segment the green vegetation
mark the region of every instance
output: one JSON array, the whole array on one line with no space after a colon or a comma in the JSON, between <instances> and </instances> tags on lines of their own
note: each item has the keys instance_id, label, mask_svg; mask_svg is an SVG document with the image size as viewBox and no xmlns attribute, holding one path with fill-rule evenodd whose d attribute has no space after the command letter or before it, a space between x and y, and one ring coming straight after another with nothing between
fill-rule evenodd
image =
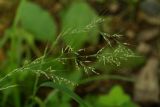
<instances>
[{"instance_id":1,"label":"green vegetation","mask_svg":"<svg viewBox=\"0 0 160 107\"><path fill-rule=\"evenodd\" d=\"M99 94L98 98L94 96L88 96L86 99L87 102L90 106L91 107L94 105L94 107L137 107L137 105L133 103L128 95L123 92L123 88L120 86L114 86L110 91L108 94L100 95Z\"/></svg>"},{"instance_id":2,"label":"green vegetation","mask_svg":"<svg viewBox=\"0 0 160 107\"><path fill-rule=\"evenodd\" d=\"M43 9L37 4L28 0L21 0L18 7L12 26L6 30L4 35L0 42L0 48L6 48L7 57L5 61L0 65L0 106L4 107L70 107L74 99L81 107L137 107L137 106L128 95L124 92L122 87L118 86L113 87L108 94L95 96L89 95L82 99L75 91L79 84L80 85L88 84L89 82L111 79L115 79L134 82L134 78L126 77L115 75L110 75L113 71L127 66L130 68L141 65L145 60L118 40L123 37L119 34L109 35L101 30L100 26L104 21L104 19L98 16L94 10L84 1L75 1L60 13L62 27L59 35L57 24L50 13L44 9ZM97 47L99 40L100 34L103 39L105 44L96 50L89 50L88 46ZM41 43L42 47L38 46L37 42ZM116 43L112 46L111 40ZM45 94L44 96L39 94L40 92Z\"/></svg>"}]
</instances>

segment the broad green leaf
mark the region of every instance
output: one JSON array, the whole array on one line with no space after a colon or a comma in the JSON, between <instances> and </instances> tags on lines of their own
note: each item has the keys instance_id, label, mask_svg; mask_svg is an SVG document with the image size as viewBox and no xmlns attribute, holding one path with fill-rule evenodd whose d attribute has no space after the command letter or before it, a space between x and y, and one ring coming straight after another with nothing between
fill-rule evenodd
<instances>
[{"instance_id":1,"label":"broad green leaf","mask_svg":"<svg viewBox=\"0 0 160 107\"><path fill-rule=\"evenodd\" d=\"M18 13L21 26L34 35L36 39L41 40L45 40L54 41L55 39L56 30L55 21L54 23L53 19L49 13L44 10L39 6L31 2L25 2L21 4L19 8L19 12Z\"/></svg>"},{"instance_id":2,"label":"broad green leaf","mask_svg":"<svg viewBox=\"0 0 160 107\"><path fill-rule=\"evenodd\" d=\"M52 82L46 82L42 84L41 83L41 87L45 86L43 87L49 87L59 89L61 91L66 93L67 94L80 104L84 106L82 107L88 107L79 96L65 86L65 84L61 84Z\"/></svg>"},{"instance_id":3,"label":"broad green leaf","mask_svg":"<svg viewBox=\"0 0 160 107\"><path fill-rule=\"evenodd\" d=\"M102 106L103 107L116 107L114 106L119 107L136 107L136 105L131 101L130 97L126 94L124 92L122 88L123 87L118 86L114 86L116 87L113 87L111 91L110 91L108 95L104 95L99 97L98 102L98 104Z\"/></svg>"},{"instance_id":4,"label":"broad green leaf","mask_svg":"<svg viewBox=\"0 0 160 107\"><path fill-rule=\"evenodd\" d=\"M70 45L74 50L81 48L84 44L85 42L96 43L97 39L98 29L97 24L100 20L94 11L90 7L86 2L82 1L77 1L79 2L74 2L66 12L66 14L62 17L63 23L63 31L65 32L67 29L67 32L64 36L63 34L63 39L67 45Z\"/></svg>"}]
</instances>

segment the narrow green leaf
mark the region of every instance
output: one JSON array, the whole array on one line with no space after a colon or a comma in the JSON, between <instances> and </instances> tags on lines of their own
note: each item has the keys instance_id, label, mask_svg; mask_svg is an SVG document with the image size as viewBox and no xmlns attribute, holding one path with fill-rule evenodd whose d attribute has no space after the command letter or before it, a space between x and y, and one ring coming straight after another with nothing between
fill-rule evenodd
<instances>
[{"instance_id":1,"label":"narrow green leaf","mask_svg":"<svg viewBox=\"0 0 160 107\"><path fill-rule=\"evenodd\" d=\"M63 92L65 92L67 94L80 104L84 106L84 107L88 107L84 102L79 96L69 89L63 84L61 84L50 82L46 82L40 85L42 87L47 87L56 88Z\"/></svg>"}]
</instances>

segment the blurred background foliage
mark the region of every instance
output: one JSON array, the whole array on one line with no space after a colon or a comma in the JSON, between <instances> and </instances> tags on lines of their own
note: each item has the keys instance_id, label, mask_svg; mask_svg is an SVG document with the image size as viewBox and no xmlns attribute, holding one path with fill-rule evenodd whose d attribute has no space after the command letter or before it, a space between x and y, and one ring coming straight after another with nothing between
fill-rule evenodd
<instances>
[{"instance_id":1,"label":"blurred background foliage","mask_svg":"<svg viewBox=\"0 0 160 107\"><path fill-rule=\"evenodd\" d=\"M0 107L153 107L159 107L160 105L159 71L160 45L160 1L158 0L0 0L0 97Z\"/></svg>"}]
</instances>

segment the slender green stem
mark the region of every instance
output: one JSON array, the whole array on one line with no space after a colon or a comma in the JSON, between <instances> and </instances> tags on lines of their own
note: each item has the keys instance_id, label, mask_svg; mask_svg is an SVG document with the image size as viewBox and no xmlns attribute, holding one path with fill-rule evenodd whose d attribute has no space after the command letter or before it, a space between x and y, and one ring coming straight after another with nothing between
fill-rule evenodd
<instances>
[{"instance_id":1,"label":"slender green stem","mask_svg":"<svg viewBox=\"0 0 160 107\"><path fill-rule=\"evenodd\" d=\"M35 97L36 95L37 90L38 90L37 86L39 81L40 74L38 73L37 73L34 85L33 90L33 95L31 96ZM47 47L44 52L43 58L42 58L40 66L40 68L41 70L44 62L44 58L45 58L48 47ZM32 102L31 106L35 103L33 102Z\"/></svg>"},{"instance_id":2,"label":"slender green stem","mask_svg":"<svg viewBox=\"0 0 160 107\"><path fill-rule=\"evenodd\" d=\"M130 78L122 76L116 75L103 75L99 76L94 76L80 81L79 84L84 84L92 81L99 80L105 80L110 79L117 80L121 80L129 82L133 82L136 80L134 78Z\"/></svg>"},{"instance_id":3,"label":"slender green stem","mask_svg":"<svg viewBox=\"0 0 160 107\"><path fill-rule=\"evenodd\" d=\"M21 1L17 9L16 15L13 22L13 27L17 27L18 24L20 19L20 10L22 6L25 2L27 0L21 0Z\"/></svg>"}]
</instances>

